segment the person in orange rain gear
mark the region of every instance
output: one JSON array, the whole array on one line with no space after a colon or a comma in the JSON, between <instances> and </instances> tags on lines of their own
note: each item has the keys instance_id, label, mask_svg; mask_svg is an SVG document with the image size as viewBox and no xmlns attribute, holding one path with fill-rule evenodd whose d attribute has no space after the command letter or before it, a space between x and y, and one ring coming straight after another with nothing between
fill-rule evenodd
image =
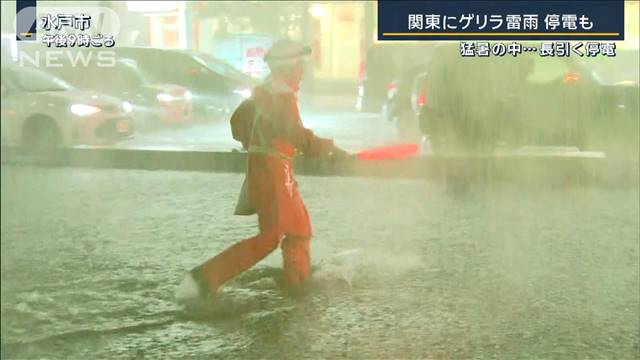
<instances>
[{"instance_id":1,"label":"person in orange rain gear","mask_svg":"<svg viewBox=\"0 0 640 360\"><path fill-rule=\"evenodd\" d=\"M347 153L334 145L333 141L315 136L313 132L303 126L298 109L296 96L303 73L304 59L310 55L312 49L291 41L280 40L273 45L264 57L271 71L270 76L253 90L251 97L243 102L232 115L231 122L234 138L242 143L244 149L248 151L246 176L236 213L242 215L258 213L259 234L236 243L191 271L190 275L199 287L200 295L212 295L223 284L254 265L273 251L280 245L283 257L283 287L295 293L311 274L310 251L310 242L312 231L307 210L298 191L298 186L293 174L293 160L296 150L310 156L348 157Z\"/></svg>"}]
</instances>

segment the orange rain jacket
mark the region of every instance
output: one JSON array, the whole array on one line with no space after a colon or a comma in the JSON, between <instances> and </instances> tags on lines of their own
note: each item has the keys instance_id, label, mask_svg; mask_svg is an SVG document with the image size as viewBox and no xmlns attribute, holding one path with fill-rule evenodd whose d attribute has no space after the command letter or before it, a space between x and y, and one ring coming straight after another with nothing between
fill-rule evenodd
<instances>
[{"instance_id":1,"label":"orange rain jacket","mask_svg":"<svg viewBox=\"0 0 640 360\"><path fill-rule=\"evenodd\" d=\"M334 149L333 140L318 137L310 130L304 127L299 113L296 94L283 82L269 80L254 89L252 97L241 104L232 117L233 137L243 143L243 148L249 152L246 175L246 183L249 200L258 213L261 231L274 230L284 235L307 237L313 235L307 210L298 192L298 186L293 174L293 158L297 151L309 156L325 156ZM239 117L245 121L238 122Z\"/></svg>"}]
</instances>

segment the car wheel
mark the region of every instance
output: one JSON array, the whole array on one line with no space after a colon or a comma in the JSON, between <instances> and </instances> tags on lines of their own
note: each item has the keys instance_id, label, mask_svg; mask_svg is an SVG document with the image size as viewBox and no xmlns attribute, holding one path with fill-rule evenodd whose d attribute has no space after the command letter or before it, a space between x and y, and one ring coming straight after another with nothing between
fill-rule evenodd
<instances>
[{"instance_id":1,"label":"car wheel","mask_svg":"<svg viewBox=\"0 0 640 360\"><path fill-rule=\"evenodd\" d=\"M26 153L32 155L36 156L39 158L52 159L56 152L52 150L55 150L60 147L61 139L60 133L54 120L48 117L41 116L29 118L25 123L23 131L23 146Z\"/></svg>"}]
</instances>

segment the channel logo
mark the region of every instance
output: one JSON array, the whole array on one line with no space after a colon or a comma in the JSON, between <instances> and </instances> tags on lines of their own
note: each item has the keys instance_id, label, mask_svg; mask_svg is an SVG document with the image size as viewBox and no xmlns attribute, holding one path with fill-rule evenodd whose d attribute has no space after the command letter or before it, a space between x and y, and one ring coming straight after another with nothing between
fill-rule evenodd
<instances>
[{"instance_id":1,"label":"channel logo","mask_svg":"<svg viewBox=\"0 0 640 360\"><path fill-rule=\"evenodd\" d=\"M16 0L16 41L36 41L36 0Z\"/></svg>"}]
</instances>

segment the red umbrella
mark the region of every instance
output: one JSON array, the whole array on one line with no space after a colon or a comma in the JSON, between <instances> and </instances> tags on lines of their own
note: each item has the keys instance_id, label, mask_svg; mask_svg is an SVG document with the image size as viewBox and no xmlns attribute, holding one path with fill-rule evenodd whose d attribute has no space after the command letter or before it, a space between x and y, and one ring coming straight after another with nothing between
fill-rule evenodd
<instances>
[{"instance_id":1,"label":"red umbrella","mask_svg":"<svg viewBox=\"0 0 640 360\"><path fill-rule=\"evenodd\" d=\"M360 151L357 155L359 160L369 161L370 160L406 159L417 155L419 150L419 143L404 143L400 144L391 145L370 149Z\"/></svg>"}]
</instances>

